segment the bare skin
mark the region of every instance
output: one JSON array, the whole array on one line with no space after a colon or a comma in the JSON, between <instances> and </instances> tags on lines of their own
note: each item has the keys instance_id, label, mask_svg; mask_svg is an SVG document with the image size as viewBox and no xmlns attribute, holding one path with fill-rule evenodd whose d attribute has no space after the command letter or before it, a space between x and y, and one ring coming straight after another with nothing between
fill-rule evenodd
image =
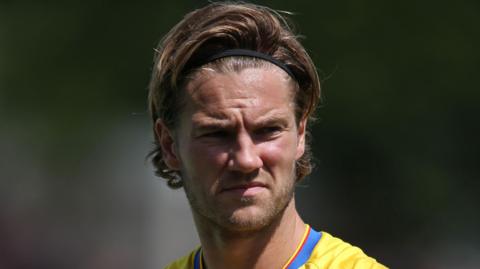
<instances>
[{"instance_id":1,"label":"bare skin","mask_svg":"<svg viewBox=\"0 0 480 269\"><path fill-rule=\"evenodd\" d=\"M195 217L195 221L202 245L203 256L208 269L227 268L237 269L244 268L262 269L273 268L282 268L293 254L300 242L305 231L305 224L298 215L294 207L294 201L292 200L281 219L276 223L257 232L246 235L239 235L226 232L221 229L212 229L208 222L201 224L202 221ZM292 213L295 217L291 217Z\"/></svg>"},{"instance_id":2,"label":"bare skin","mask_svg":"<svg viewBox=\"0 0 480 269\"><path fill-rule=\"evenodd\" d=\"M293 87L291 80L285 72L276 66L260 68L248 68L238 72L218 73L212 70L195 78L186 85L185 103L176 130L170 130L159 120L156 124L156 133L161 146L166 164L172 169L177 170L182 176L202 246L203 255L207 269L242 268L264 269L282 268L295 251L305 231L305 226L295 207L294 191L295 183L295 162L304 154L306 120L297 121L294 116Z\"/></svg>"}]
</instances>

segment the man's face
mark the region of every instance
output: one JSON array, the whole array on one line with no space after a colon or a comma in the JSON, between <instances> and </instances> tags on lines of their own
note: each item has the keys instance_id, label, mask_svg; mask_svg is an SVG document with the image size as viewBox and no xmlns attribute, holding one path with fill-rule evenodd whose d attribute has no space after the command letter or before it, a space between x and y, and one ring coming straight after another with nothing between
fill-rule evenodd
<instances>
[{"instance_id":1,"label":"man's face","mask_svg":"<svg viewBox=\"0 0 480 269\"><path fill-rule=\"evenodd\" d=\"M204 71L186 85L185 105L179 119L178 127L172 134L172 144L163 146L170 150L170 159L165 162L173 169L180 170L186 193L195 216L230 230L243 231L259 229L272 222L275 217L279 215L292 199L295 181L295 161L304 154L305 121L297 126L294 114L293 85L287 74L279 68L247 68L240 72L218 73L211 71Z\"/></svg>"}]
</instances>

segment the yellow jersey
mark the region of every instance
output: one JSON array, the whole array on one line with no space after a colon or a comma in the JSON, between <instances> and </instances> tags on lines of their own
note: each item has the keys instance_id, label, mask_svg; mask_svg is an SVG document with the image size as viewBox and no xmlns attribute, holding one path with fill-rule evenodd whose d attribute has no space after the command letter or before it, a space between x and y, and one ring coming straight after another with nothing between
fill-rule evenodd
<instances>
[{"instance_id":1,"label":"yellow jersey","mask_svg":"<svg viewBox=\"0 0 480 269\"><path fill-rule=\"evenodd\" d=\"M300 243L294 253L281 269L384 269L388 268L379 263L374 259L368 256L360 249L338 239L325 232L317 232L308 225ZM201 247L193 251L188 255L174 262L164 269L204 269L202 260Z\"/></svg>"}]
</instances>

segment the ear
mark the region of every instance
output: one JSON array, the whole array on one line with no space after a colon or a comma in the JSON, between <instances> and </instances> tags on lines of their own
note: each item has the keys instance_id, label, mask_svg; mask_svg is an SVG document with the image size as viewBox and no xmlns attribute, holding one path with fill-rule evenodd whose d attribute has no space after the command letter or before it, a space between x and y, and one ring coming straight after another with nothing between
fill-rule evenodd
<instances>
[{"instance_id":1,"label":"ear","mask_svg":"<svg viewBox=\"0 0 480 269\"><path fill-rule=\"evenodd\" d=\"M156 138L161 148L163 159L165 163L170 169L175 170L180 170L180 160L177 153L176 146L172 131L164 124L162 120L157 119L154 127Z\"/></svg>"},{"instance_id":2,"label":"ear","mask_svg":"<svg viewBox=\"0 0 480 269\"><path fill-rule=\"evenodd\" d=\"M303 155L305 151L306 130L307 120L307 119L305 118L301 120L298 126L297 133L298 140L297 144L296 155L296 160L300 159Z\"/></svg>"}]
</instances>

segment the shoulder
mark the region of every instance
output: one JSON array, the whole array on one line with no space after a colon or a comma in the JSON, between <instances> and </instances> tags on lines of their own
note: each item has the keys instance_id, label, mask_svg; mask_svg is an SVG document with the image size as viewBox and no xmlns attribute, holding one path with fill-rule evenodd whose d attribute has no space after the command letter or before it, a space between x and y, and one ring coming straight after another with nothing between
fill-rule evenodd
<instances>
[{"instance_id":1,"label":"shoulder","mask_svg":"<svg viewBox=\"0 0 480 269\"><path fill-rule=\"evenodd\" d=\"M198 248L188 254L179 259L178 259L174 261L164 268L165 269L189 269L194 268L194 263L195 255L198 250Z\"/></svg>"},{"instance_id":2,"label":"shoulder","mask_svg":"<svg viewBox=\"0 0 480 269\"><path fill-rule=\"evenodd\" d=\"M304 266L305 269L384 269L388 268L379 263L374 259L368 256L359 248L351 245L325 232L322 232L322 237L315 247L308 261Z\"/></svg>"}]
</instances>

